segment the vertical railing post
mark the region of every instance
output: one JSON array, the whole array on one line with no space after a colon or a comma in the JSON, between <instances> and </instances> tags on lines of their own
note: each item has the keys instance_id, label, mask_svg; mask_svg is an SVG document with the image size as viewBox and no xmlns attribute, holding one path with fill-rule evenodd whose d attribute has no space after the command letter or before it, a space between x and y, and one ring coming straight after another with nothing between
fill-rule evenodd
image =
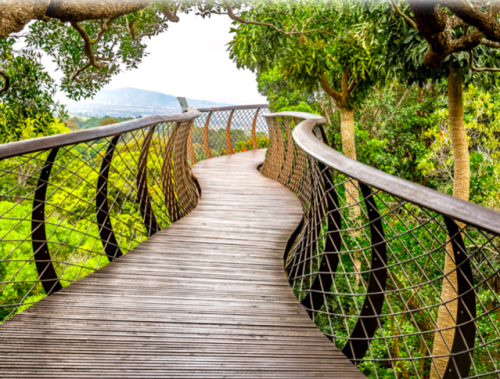
<instances>
[{"instance_id":1,"label":"vertical railing post","mask_svg":"<svg viewBox=\"0 0 500 379\"><path fill-rule=\"evenodd\" d=\"M466 250L459 226L455 221L448 217L444 216L444 220L446 225L453 250L455 263L456 267L457 283L458 288L456 288L458 304L457 305L457 316L455 322L456 326L454 338L451 348L451 356L449 360L444 374L442 379L456 379L468 377L472 361L472 356L475 340L476 326L475 328L476 310L476 295L474 289L474 283L470 260L466 253Z\"/></svg>"},{"instance_id":2,"label":"vertical railing post","mask_svg":"<svg viewBox=\"0 0 500 379\"><path fill-rule=\"evenodd\" d=\"M256 125L258 117L260 110L260 108L257 108L253 119L251 134L252 142L254 151L258 149L258 147L256 135Z\"/></svg>"},{"instance_id":3,"label":"vertical railing post","mask_svg":"<svg viewBox=\"0 0 500 379\"><path fill-rule=\"evenodd\" d=\"M342 351L353 363L358 364L364 356L369 347L369 342L373 337L379 325L378 317L380 316L385 299L385 291L387 279L387 250L384 232L380 214L374 199L374 195L370 187L360 182L359 183L360 188L363 195L367 210L370 227L371 243L371 272L365 299L358 319L354 328L347 342Z\"/></svg>"},{"instance_id":4,"label":"vertical railing post","mask_svg":"<svg viewBox=\"0 0 500 379\"><path fill-rule=\"evenodd\" d=\"M148 192L147 177L147 159L148 157L150 144L156 127L151 126L144 140L139 158L137 176L137 194L139 203L139 207L142 215L144 224L150 236L161 230L157 222L153 209L152 209L150 197Z\"/></svg>"},{"instance_id":5,"label":"vertical railing post","mask_svg":"<svg viewBox=\"0 0 500 379\"><path fill-rule=\"evenodd\" d=\"M96 216L102 244L107 257L111 261L123 255L113 231L110 218L108 202L108 183L109 173L114 152L116 146L121 135L117 136L113 137L103 158L97 183L96 206Z\"/></svg>"},{"instance_id":6,"label":"vertical railing post","mask_svg":"<svg viewBox=\"0 0 500 379\"><path fill-rule=\"evenodd\" d=\"M231 131L230 131L232 119L234 112L234 110L232 110L229 116L228 122L226 128L226 145L228 154L234 154L231 141Z\"/></svg>"},{"instance_id":7,"label":"vertical railing post","mask_svg":"<svg viewBox=\"0 0 500 379\"><path fill-rule=\"evenodd\" d=\"M212 157L211 150L209 144L209 135L208 131L209 131L210 120L213 112L211 111L210 111L205 122L204 129L204 134L203 138L204 142L204 148L207 159L213 158Z\"/></svg>"},{"instance_id":8,"label":"vertical railing post","mask_svg":"<svg viewBox=\"0 0 500 379\"><path fill-rule=\"evenodd\" d=\"M173 171L173 163L174 143L178 137L178 133L182 122L176 122L168 141L164 154L161 174L164 197L164 201L168 210L170 219L175 222L182 218L181 209L178 198L176 197L174 188Z\"/></svg>"},{"instance_id":9,"label":"vertical railing post","mask_svg":"<svg viewBox=\"0 0 500 379\"><path fill-rule=\"evenodd\" d=\"M191 164L192 165L196 164L197 162L196 156L193 145L193 141L192 137L193 129L191 128L189 132L188 141L188 150L190 158Z\"/></svg>"},{"instance_id":10,"label":"vertical railing post","mask_svg":"<svg viewBox=\"0 0 500 379\"><path fill-rule=\"evenodd\" d=\"M339 261L339 254L341 246L341 215L339 209L338 197L334 185L333 176L331 170L325 165L318 160L318 167L323 178L324 186L324 192L326 195L326 201L327 207L326 211L327 221L327 229L324 253L321 264L318 269L318 273L305 298L303 299L302 304L309 312L310 316L313 317L315 311L319 311L325 301L325 296L324 292L330 291L332 285Z\"/></svg>"},{"instance_id":11,"label":"vertical railing post","mask_svg":"<svg viewBox=\"0 0 500 379\"><path fill-rule=\"evenodd\" d=\"M53 164L57 156L59 148L53 148L50 152L48 157L41 171L35 192L32 213L31 217L32 221L32 231L31 236L35 262L39 277L47 296L62 289L63 288L56 273L49 250L45 226L45 209L47 189Z\"/></svg>"}]
</instances>

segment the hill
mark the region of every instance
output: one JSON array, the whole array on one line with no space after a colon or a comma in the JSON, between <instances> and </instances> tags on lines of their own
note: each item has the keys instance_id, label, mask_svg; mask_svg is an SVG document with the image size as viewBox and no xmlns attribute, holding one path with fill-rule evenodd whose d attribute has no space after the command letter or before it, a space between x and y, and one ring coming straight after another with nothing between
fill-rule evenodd
<instances>
[{"instance_id":1,"label":"hill","mask_svg":"<svg viewBox=\"0 0 500 379\"><path fill-rule=\"evenodd\" d=\"M101 117L107 115L114 117L133 117L157 114L170 114L179 113L181 109L176 97L158 92L138 89L134 88L124 88L113 90L101 90L93 99L79 102L67 102L65 103L70 113L76 115ZM189 105L196 108L217 107L232 105L225 103L219 103L202 100L191 99L187 99Z\"/></svg>"}]
</instances>

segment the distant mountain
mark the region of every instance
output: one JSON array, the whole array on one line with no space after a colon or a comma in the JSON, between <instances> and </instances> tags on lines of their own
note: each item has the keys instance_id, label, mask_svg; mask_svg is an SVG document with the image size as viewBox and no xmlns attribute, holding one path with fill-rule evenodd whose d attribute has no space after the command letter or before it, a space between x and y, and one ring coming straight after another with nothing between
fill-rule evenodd
<instances>
[{"instance_id":1,"label":"distant mountain","mask_svg":"<svg viewBox=\"0 0 500 379\"><path fill-rule=\"evenodd\" d=\"M158 92L144 90L132 88L124 88L113 90L102 90L93 99L79 102L67 102L66 105L70 113L76 115L101 117L107 115L115 117L133 117L160 114L171 114L180 113L181 109L176 97ZM189 105L196 108L219 107L232 105L233 104L211 102L202 100L187 99Z\"/></svg>"}]
</instances>

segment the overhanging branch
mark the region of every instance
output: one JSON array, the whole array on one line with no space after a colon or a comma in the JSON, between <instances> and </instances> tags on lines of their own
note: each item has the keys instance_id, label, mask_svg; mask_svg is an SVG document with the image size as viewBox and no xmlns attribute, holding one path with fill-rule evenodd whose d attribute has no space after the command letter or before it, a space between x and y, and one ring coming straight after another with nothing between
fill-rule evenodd
<instances>
[{"instance_id":1,"label":"overhanging branch","mask_svg":"<svg viewBox=\"0 0 500 379\"><path fill-rule=\"evenodd\" d=\"M162 12L169 21L177 23L180 19L179 18L176 14L178 9L180 5L180 3L175 7L174 8L174 12L172 13L169 8L170 6L170 4L168 0L164 0L163 2L164 6Z\"/></svg>"},{"instance_id":2,"label":"overhanging branch","mask_svg":"<svg viewBox=\"0 0 500 379\"><path fill-rule=\"evenodd\" d=\"M89 60L89 64L94 67L98 69L102 69L105 67L105 63L98 61L95 56L92 48L93 42L90 37L82 26L77 22L71 22L71 26L78 32L84 41L84 50L85 54Z\"/></svg>"},{"instance_id":3,"label":"overhanging branch","mask_svg":"<svg viewBox=\"0 0 500 379\"><path fill-rule=\"evenodd\" d=\"M473 51L471 50L469 54L469 68L477 72L500 72L500 68L478 68L474 66L473 61Z\"/></svg>"},{"instance_id":4,"label":"overhanging branch","mask_svg":"<svg viewBox=\"0 0 500 379\"><path fill-rule=\"evenodd\" d=\"M323 74L320 80L320 84L323 89L328 95L334 99L338 107L342 102L342 95L334 89L329 85L327 80L325 74Z\"/></svg>"},{"instance_id":5,"label":"overhanging branch","mask_svg":"<svg viewBox=\"0 0 500 379\"><path fill-rule=\"evenodd\" d=\"M480 43L480 44L491 48L495 48L500 49L500 43L491 41L487 39L483 38Z\"/></svg>"},{"instance_id":6,"label":"overhanging branch","mask_svg":"<svg viewBox=\"0 0 500 379\"><path fill-rule=\"evenodd\" d=\"M490 40L500 42L500 24L496 19L496 15L499 10L498 4L494 1L491 5L491 12L488 14L482 12L478 9L471 6L467 0L443 0L442 4L448 8L453 13L469 25L475 27Z\"/></svg>"},{"instance_id":7,"label":"overhanging branch","mask_svg":"<svg viewBox=\"0 0 500 379\"><path fill-rule=\"evenodd\" d=\"M417 30L417 27L414 21L409 17L402 12L400 10L395 0L391 0L391 2L397 14L401 16L407 23L415 29Z\"/></svg>"},{"instance_id":8,"label":"overhanging branch","mask_svg":"<svg viewBox=\"0 0 500 379\"><path fill-rule=\"evenodd\" d=\"M292 31L288 32L275 26L275 25L268 23L252 21L245 20L245 19L239 16L235 15L230 5L228 0L223 0L228 12L228 16L233 20L244 24L268 27L280 33L288 36L297 34L301 35L314 32L317 32L333 36L333 34L327 31L320 29L315 29L303 31Z\"/></svg>"}]
</instances>

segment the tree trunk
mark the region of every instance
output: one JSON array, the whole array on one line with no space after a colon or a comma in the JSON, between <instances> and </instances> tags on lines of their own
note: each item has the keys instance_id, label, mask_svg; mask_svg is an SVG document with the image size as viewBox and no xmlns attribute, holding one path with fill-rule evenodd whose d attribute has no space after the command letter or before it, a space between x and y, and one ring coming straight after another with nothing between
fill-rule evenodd
<instances>
[{"instance_id":1,"label":"tree trunk","mask_svg":"<svg viewBox=\"0 0 500 379\"><path fill-rule=\"evenodd\" d=\"M453 196L468 201L469 197L470 171L469 155L467 137L463 120L462 70L450 68L450 74L448 78L448 90L449 124L453 153L454 167L454 179ZM446 248L446 253L444 267L444 272L446 276L443 280L441 295L441 300L444 304L439 307L437 325L438 329L453 327L456 323L458 300L452 300L457 298L457 284L456 265L454 261L451 243L447 243ZM433 355L449 355L455 336L455 329L448 330L436 333L434 338ZM449 360L447 357L435 359L431 369L431 379L437 379L443 376Z\"/></svg>"},{"instance_id":2,"label":"tree trunk","mask_svg":"<svg viewBox=\"0 0 500 379\"><path fill-rule=\"evenodd\" d=\"M320 84L323 89L330 97L334 99L337 106L341 112L341 122L340 126L341 130L342 148L345 155L350 158L356 160L355 136L354 115L354 109L348 107L348 99L355 86L356 81L354 79L349 85L349 69L345 69L342 74L342 92L340 93L333 89L328 83L325 75L323 73ZM360 226L359 219L360 213L358 183L352 179L344 184L344 188L346 193L346 205L349 210L349 223L348 228L352 228L357 229L351 231L350 235L355 238L362 234L361 230L356 228ZM361 268L361 262L355 253L352 259L355 272L360 272ZM359 284L362 275L356 275L356 282Z\"/></svg>"},{"instance_id":3,"label":"tree trunk","mask_svg":"<svg viewBox=\"0 0 500 379\"><path fill-rule=\"evenodd\" d=\"M355 134L354 117L354 109L341 108L341 127L342 149L345 155L350 158L356 160ZM351 216L357 219L360 214L360 207L354 205L359 203L358 181L352 180L345 184L346 198L346 202L350 209Z\"/></svg>"},{"instance_id":4,"label":"tree trunk","mask_svg":"<svg viewBox=\"0 0 500 379\"><path fill-rule=\"evenodd\" d=\"M348 109L344 107L340 109L341 111L341 127L342 149L345 155L350 158L356 160L355 132L354 119L354 109ZM359 222L358 220L360 215L358 182L355 180L350 180L344 184L346 195L346 206L348 207L350 215L350 228L359 228ZM353 257L354 270L357 272L361 272L361 262L356 253ZM361 236L361 230L358 229L351 232L351 236L355 238ZM356 278L356 283L359 284L361 277L357 275Z\"/></svg>"}]
</instances>

